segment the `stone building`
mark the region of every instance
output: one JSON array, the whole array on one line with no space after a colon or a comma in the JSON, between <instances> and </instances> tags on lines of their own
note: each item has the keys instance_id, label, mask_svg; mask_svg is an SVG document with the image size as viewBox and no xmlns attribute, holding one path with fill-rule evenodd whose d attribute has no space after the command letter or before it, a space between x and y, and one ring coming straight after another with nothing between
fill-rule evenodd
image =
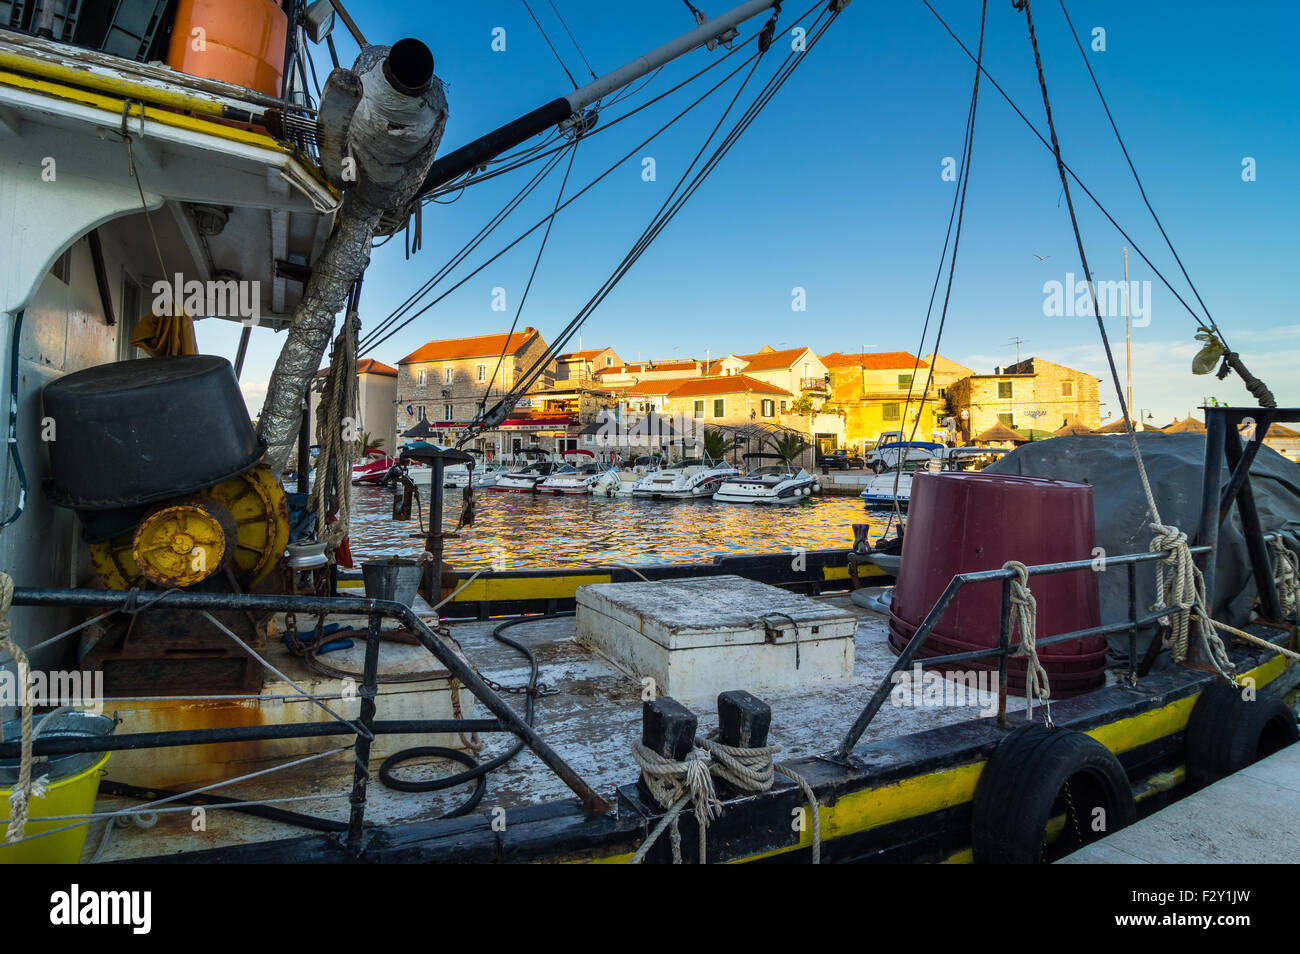
<instances>
[{"instance_id":1,"label":"stone building","mask_svg":"<svg viewBox=\"0 0 1300 954\"><path fill-rule=\"evenodd\" d=\"M992 374L971 374L955 382L948 390L949 403L955 418L959 438L964 444L999 421L1029 437L1044 438L1066 424L1078 423L1096 430L1100 425L1099 379L1089 374L1038 358L1030 358L997 370Z\"/></svg>"},{"instance_id":2,"label":"stone building","mask_svg":"<svg viewBox=\"0 0 1300 954\"><path fill-rule=\"evenodd\" d=\"M489 409L546 354L546 344L537 330L529 327L515 332L430 341L398 362L395 424L398 436L423 419L441 436L437 443L450 444L463 434L484 403ZM510 455L519 448L539 446L541 437L565 432L570 422L567 415L556 415L555 421L531 413L531 401L525 400L498 430L481 433L469 446L493 456ZM553 389L556 380L553 362L542 374L529 392Z\"/></svg>"},{"instance_id":3,"label":"stone building","mask_svg":"<svg viewBox=\"0 0 1300 954\"><path fill-rule=\"evenodd\" d=\"M358 388L358 420L355 427L358 437L363 433L368 433L385 453L392 454L397 446L397 430L395 424L394 406L396 402L398 370L371 358L357 360ZM311 442L317 443L316 423L319 419L320 391L329 369L323 369L317 373L310 388Z\"/></svg>"},{"instance_id":4,"label":"stone building","mask_svg":"<svg viewBox=\"0 0 1300 954\"><path fill-rule=\"evenodd\" d=\"M826 354L821 359L829 370L831 394L825 410L842 414L844 421L844 440L850 449L862 453L872 448L883 433L901 431L909 438L915 428L916 440L935 440L946 412L946 399L939 393L938 380L931 382L929 394L922 400L930 363L907 352L845 353Z\"/></svg>"}]
</instances>

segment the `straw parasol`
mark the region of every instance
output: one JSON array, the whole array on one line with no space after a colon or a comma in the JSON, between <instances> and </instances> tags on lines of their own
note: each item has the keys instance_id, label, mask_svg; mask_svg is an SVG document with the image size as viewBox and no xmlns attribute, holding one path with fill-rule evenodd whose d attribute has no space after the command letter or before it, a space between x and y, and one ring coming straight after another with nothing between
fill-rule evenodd
<instances>
[{"instance_id":1,"label":"straw parasol","mask_svg":"<svg viewBox=\"0 0 1300 954\"><path fill-rule=\"evenodd\" d=\"M1088 436L1095 435L1099 432L1076 421L1064 425L1054 432L1054 436Z\"/></svg>"},{"instance_id":2,"label":"straw parasol","mask_svg":"<svg viewBox=\"0 0 1300 954\"><path fill-rule=\"evenodd\" d=\"M971 440L973 444L1005 444L1009 443L1022 444L1027 442L1028 438L999 421Z\"/></svg>"},{"instance_id":3,"label":"straw parasol","mask_svg":"<svg viewBox=\"0 0 1300 954\"><path fill-rule=\"evenodd\" d=\"M1160 429L1163 433L1170 434L1180 434L1187 433L1206 434L1206 428L1204 424L1189 415L1186 419L1177 420L1165 427Z\"/></svg>"}]
</instances>

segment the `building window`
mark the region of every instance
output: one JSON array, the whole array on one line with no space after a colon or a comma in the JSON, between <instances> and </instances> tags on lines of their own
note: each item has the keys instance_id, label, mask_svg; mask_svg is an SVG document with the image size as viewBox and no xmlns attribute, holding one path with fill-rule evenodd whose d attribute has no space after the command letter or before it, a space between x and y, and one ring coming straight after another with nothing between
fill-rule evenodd
<instances>
[{"instance_id":1,"label":"building window","mask_svg":"<svg viewBox=\"0 0 1300 954\"><path fill-rule=\"evenodd\" d=\"M1073 382L1066 381L1061 383L1061 393L1063 397L1073 397Z\"/></svg>"},{"instance_id":2,"label":"building window","mask_svg":"<svg viewBox=\"0 0 1300 954\"><path fill-rule=\"evenodd\" d=\"M779 409L781 414L787 413L788 409L788 402L785 400L781 400L779 403Z\"/></svg>"},{"instance_id":3,"label":"building window","mask_svg":"<svg viewBox=\"0 0 1300 954\"><path fill-rule=\"evenodd\" d=\"M483 382L486 380L486 365L477 365L477 382Z\"/></svg>"},{"instance_id":4,"label":"building window","mask_svg":"<svg viewBox=\"0 0 1300 954\"><path fill-rule=\"evenodd\" d=\"M900 418L900 404L892 403L882 405L882 420L887 421L898 421Z\"/></svg>"},{"instance_id":5,"label":"building window","mask_svg":"<svg viewBox=\"0 0 1300 954\"><path fill-rule=\"evenodd\" d=\"M713 417L720 418L725 416L725 399L718 398L713 400Z\"/></svg>"},{"instance_id":6,"label":"building window","mask_svg":"<svg viewBox=\"0 0 1300 954\"><path fill-rule=\"evenodd\" d=\"M452 383L453 373L453 369L449 367L445 369L444 376L444 383L448 384Z\"/></svg>"},{"instance_id":7,"label":"building window","mask_svg":"<svg viewBox=\"0 0 1300 954\"><path fill-rule=\"evenodd\" d=\"M1010 428L1015 428L1014 419L1014 414L1009 413L998 414L998 418L1001 423Z\"/></svg>"},{"instance_id":8,"label":"building window","mask_svg":"<svg viewBox=\"0 0 1300 954\"><path fill-rule=\"evenodd\" d=\"M417 373L417 382L419 386L424 386L426 383L426 370L419 370Z\"/></svg>"},{"instance_id":9,"label":"building window","mask_svg":"<svg viewBox=\"0 0 1300 954\"><path fill-rule=\"evenodd\" d=\"M1012 390L1013 381L998 381L998 399L1010 399L1013 397Z\"/></svg>"},{"instance_id":10,"label":"building window","mask_svg":"<svg viewBox=\"0 0 1300 954\"><path fill-rule=\"evenodd\" d=\"M613 367L613 356L606 356L605 361L605 367Z\"/></svg>"},{"instance_id":11,"label":"building window","mask_svg":"<svg viewBox=\"0 0 1300 954\"><path fill-rule=\"evenodd\" d=\"M427 419L426 408L423 406L419 406L416 408L417 420L420 421L424 421Z\"/></svg>"},{"instance_id":12,"label":"building window","mask_svg":"<svg viewBox=\"0 0 1300 954\"><path fill-rule=\"evenodd\" d=\"M775 412L775 402L770 399L763 399L761 403L761 415L766 418L773 417Z\"/></svg>"},{"instance_id":13,"label":"building window","mask_svg":"<svg viewBox=\"0 0 1300 954\"><path fill-rule=\"evenodd\" d=\"M697 419L702 419L705 415L705 404L704 400L694 400L693 411L693 416Z\"/></svg>"},{"instance_id":14,"label":"building window","mask_svg":"<svg viewBox=\"0 0 1300 954\"><path fill-rule=\"evenodd\" d=\"M898 388L901 390L906 390L912 387L913 381L913 374L900 374L898 377Z\"/></svg>"},{"instance_id":15,"label":"building window","mask_svg":"<svg viewBox=\"0 0 1300 954\"><path fill-rule=\"evenodd\" d=\"M449 403L444 405L444 421L453 421L453 405Z\"/></svg>"}]
</instances>

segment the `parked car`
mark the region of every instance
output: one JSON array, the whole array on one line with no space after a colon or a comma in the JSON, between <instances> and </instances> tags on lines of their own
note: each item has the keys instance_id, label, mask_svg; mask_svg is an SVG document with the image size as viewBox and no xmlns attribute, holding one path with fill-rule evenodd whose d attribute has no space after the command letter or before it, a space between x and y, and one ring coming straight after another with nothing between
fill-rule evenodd
<instances>
[{"instance_id":1,"label":"parked car","mask_svg":"<svg viewBox=\"0 0 1300 954\"><path fill-rule=\"evenodd\" d=\"M845 447L833 450L830 454L817 453L815 465L824 471L837 470L865 469L866 464L863 458Z\"/></svg>"}]
</instances>

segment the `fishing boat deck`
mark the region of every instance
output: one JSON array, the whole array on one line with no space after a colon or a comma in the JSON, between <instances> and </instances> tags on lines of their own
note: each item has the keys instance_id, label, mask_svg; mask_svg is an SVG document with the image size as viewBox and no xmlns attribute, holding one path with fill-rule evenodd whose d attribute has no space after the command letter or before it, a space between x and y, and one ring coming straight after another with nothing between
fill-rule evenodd
<instances>
[{"instance_id":1,"label":"fishing boat deck","mask_svg":"<svg viewBox=\"0 0 1300 954\"><path fill-rule=\"evenodd\" d=\"M641 730L642 684L601 656L575 642L573 616L515 625L507 633L534 651L539 668L539 681L554 690L538 699L536 725L543 738L598 791L607 796L639 777L630 746ZM858 617L854 678L812 688L770 689L757 692L772 708L771 742L781 745L781 760L831 751L897 659L888 647L886 620L840 593L819 598ZM169 854L304 835L299 827L220 809L207 810L205 831L194 832L189 808L159 815L157 823L146 830L134 825L115 828L100 857L105 861ZM306 800L278 806L293 811L345 822L353 767L351 752L346 752L214 790L214 794L252 801L306 796ZM565 785L527 749L490 774L486 794L474 812L483 813L575 798ZM445 792L405 793L389 790L378 779L379 759L372 761L366 823L387 824L432 820L459 804L471 790L468 784ZM491 637L499 620L453 624L453 637L479 672L508 687L525 686L530 668L521 654ZM977 718L981 712L973 700L968 706L883 707L863 741L896 736ZM442 760L409 761L396 773L403 778L442 776L463 768ZM681 700L698 715L701 735L717 725L714 698ZM351 649L328 655L331 666L359 672L363 648L360 642ZM513 742L513 735L486 736L480 760L501 752ZM100 795L97 813L139 806L139 801ZM87 839L86 859L96 855L104 827L97 822ZM380 655L410 655L416 648L384 643ZM504 698L522 712L523 696L508 693ZM1011 698L1008 709L1023 709L1023 700ZM385 719L382 698L376 718ZM472 716L482 717L483 707L476 705ZM114 778L110 759L106 778Z\"/></svg>"}]
</instances>

